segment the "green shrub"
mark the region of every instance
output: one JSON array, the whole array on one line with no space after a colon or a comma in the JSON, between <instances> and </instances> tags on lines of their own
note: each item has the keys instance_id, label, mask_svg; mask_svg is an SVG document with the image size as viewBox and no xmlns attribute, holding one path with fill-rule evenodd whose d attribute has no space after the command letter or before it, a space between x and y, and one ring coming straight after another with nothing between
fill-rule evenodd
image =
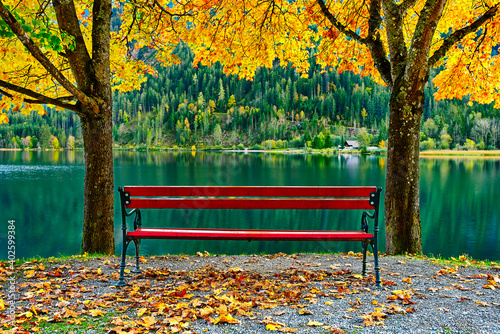
<instances>
[{"instance_id":1,"label":"green shrub","mask_svg":"<svg viewBox=\"0 0 500 334\"><path fill-rule=\"evenodd\" d=\"M319 134L315 136L312 143L312 147L316 149L320 149L324 148L325 144L325 135L324 137L323 133L319 133Z\"/></svg>"},{"instance_id":2,"label":"green shrub","mask_svg":"<svg viewBox=\"0 0 500 334\"><path fill-rule=\"evenodd\" d=\"M425 141L420 142L420 150L424 151L425 150L431 150L436 148L436 145L433 138L429 138L428 140L423 140Z\"/></svg>"},{"instance_id":3,"label":"green shrub","mask_svg":"<svg viewBox=\"0 0 500 334\"><path fill-rule=\"evenodd\" d=\"M451 144L452 140L451 136L448 134L443 134L442 136L441 134L441 139L440 148L443 149L449 149Z\"/></svg>"},{"instance_id":4,"label":"green shrub","mask_svg":"<svg viewBox=\"0 0 500 334\"><path fill-rule=\"evenodd\" d=\"M472 140L467 138L465 143L463 147L464 147L465 150L474 150L475 148L475 142Z\"/></svg>"},{"instance_id":5,"label":"green shrub","mask_svg":"<svg viewBox=\"0 0 500 334\"><path fill-rule=\"evenodd\" d=\"M264 149L268 150L272 150L270 149L275 148L275 144L273 140L266 140L263 144Z\"/></svg>"},{"instance_id":6,"label":"green shrub","mask_svg":"<svg viewBox=\"0 0 500 334\"><path fill-rule=\"evenodd\" d=\"M302 142L300 137L295 137L295 138L289 141L289 147L293 147L298 148L303 146Z\"/></svg>"}]
</instances>

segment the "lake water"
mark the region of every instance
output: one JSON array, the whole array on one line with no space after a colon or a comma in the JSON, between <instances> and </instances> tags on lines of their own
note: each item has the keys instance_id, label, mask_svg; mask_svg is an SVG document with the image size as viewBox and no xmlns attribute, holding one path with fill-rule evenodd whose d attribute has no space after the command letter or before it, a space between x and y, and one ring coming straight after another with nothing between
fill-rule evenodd
<instances>
[{"instance_id":1,"label":"lake water","mask_svg":"<svg viewBox=\"0 0 500 334\"><path fill-rule=\"evenodd\" d=\"M116 151L115 156L115 188L124 185L330 185L372 185L385 187L386 156L288 154L181 152L128 152ZM0 151L0 259L7 259L7 236L9 220L14 220L16 229L16 258L80 253L82 229L84 166L83 152L49 151L36 152ZM488 158L441 157L437 158L420 158L421 179L420 183L422 231L424 253L429 255L458 256L465 253L475 258L500 260L500 200L500 159ZM290 226L305 229L359 229L360 213L336 211L295 210L291 211L251 211L239 210L229 211L207 210L202 212L177 210L162 212L151 210L143 216L144 226L158 226L158 219L168 220L169 226L256 228L286 229ZM145 240L140 247L143 255L203 252L233 254L253 253L355 251L360 251L360 242L268 242ZM120 254L121 244L120 215L116 191L115 227L116 253ZM381 251L385 249L383 233L379 244ZM383 209L380 217L383 232ZM131 246L128 254L134 254Z\"/></svg>"}]
</instances>

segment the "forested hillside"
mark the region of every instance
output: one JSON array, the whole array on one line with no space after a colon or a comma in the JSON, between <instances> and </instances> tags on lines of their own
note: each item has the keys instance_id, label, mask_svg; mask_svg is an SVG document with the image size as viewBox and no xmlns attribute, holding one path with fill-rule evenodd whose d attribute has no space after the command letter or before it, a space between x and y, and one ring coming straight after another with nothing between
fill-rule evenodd
<instances>
[{"instance_id":1,"label":"forested hillside","mask_svg":"<svg viewBox=\"0 0 500 334\"><path fill-rule=\"evenodd\" d=\"M301 78L291 66L283 68L277 62L273 69L260 69L253 81L240 80L235 76L226 76L220 66L194 68L192 64L193 54L186 46L180 45L177 51L182 63L166 68L158 67L157 76L151 76L140 91L125 93L113 92L114 138L116 146L144 148L181 146L226 147L303 147L307 145L316 148L336 147L348 138L358 138L363 146L373 145L382 147L387 139L387 132L389 93L387 89L372 82L370 77L361 77L349 72L338 74L336 70L322 72L313 64L308 78ZM489 105L467 104L467 101L434 101L433 96L435 89L430 81L426 89L426 102L421 137L421 149L444 148L473 149L499 148L500 124L500 112ZM81 122L73 112L48 110L48 114L42 117L35 113L27 117L17 112L9 115L10 124L0 126L0 147L17 147L22 148L77 147L81 145Z\"/></svg>"}]
</instances>

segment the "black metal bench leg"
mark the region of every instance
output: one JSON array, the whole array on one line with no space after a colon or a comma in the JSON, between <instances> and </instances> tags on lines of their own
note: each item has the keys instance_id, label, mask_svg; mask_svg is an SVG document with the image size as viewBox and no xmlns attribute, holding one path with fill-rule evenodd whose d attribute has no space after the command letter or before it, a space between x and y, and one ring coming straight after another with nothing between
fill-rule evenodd
<instances>
[{"instance_id":1,"label":"black metal bench leg","mask_svg":"<svg viewBox=\"0 0 500 334\"><path fill-rule=\"evenodd\" d=\"M124 277L124 273L126 262L125 264L126 252L127 248L129 243L130 243L130 240L126 241L124 240L122 247L122 255L120 267L120 273L119 280L115 286L119 287L128 285L126 284Z\"/></svg>"},{"instance_id":2,"label":"black metal bench leg","mask_svg":"<svg viewBox=\"0 0 500 334\"><path fill-rule=\"evenodd\" d=\"M133 239L135 245L136 253L136 257L135 255L136 261L136 268L133 270L131 271L134 273L140 273L142 272L139 265L139 254L140 240L138 239Z\"/></svg>"},{"instance_id":3,"label":"black metal bench leg","mask_svg":"<svg viewBox=\"0 0 500 334\"><path fill-rule=\"evenodd\" d=\"M381 283L380 270L377 245L376 243L373 245L372 246L374 254L375 275L376 280L375 281L377 287L381 287Z\"/></svg>"},{"instance_id":4,"label":"black metal bench leg","mask_svg":"<svg viewBox=\"0 0 500 334\"><path fill-rule=\"evenodd\" d=\"M363 243L362 241L362 251L363 255L362 266L362 275L365 277L367 277L367 271L366 273L367 263L367 254L368 242L364 241Z\"/></svg>"}]
</instances>

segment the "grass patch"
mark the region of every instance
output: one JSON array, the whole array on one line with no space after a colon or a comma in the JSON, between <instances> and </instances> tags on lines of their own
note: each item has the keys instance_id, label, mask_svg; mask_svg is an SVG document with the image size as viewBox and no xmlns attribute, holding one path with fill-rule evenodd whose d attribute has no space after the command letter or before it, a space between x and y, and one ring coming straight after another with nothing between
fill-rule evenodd
<instances>
[{"instance_id":1,"label":"grass patch","mask_svg":"<svg viewBox=\"0 0 500 334\"><path fill-rule=\"evenodd\" d=\"M416 254L390 255L380 252L378 256L398 257L409 260L427 260L435 264L442 265L453 265L492 268L490 267L500 268L500 261L478 260L472 258L466 254L461 254L458 258L454 257L447 258L432 254L428 256ZM205 251L194 254L186 254L182 253L176 254L171 254L144 256L146 258L159 258L163 256L206 257L229 256L260 256L264 257L275 256L308 255L315 254L320 255L343 256L347 255L356 256L361 256L362 254L358 252L330 252L326 251L322 252L284 253L270 254L263 252L248 254L244 253L240 254L210 253ZM96 258L105 258L110 256L106 254L93 254L83 253L85 254L67 255L62 254L57 257L53 257L45 258L39 257L16 259L15 266L20 266L26 263L39 263L43 264L50 263L57 263L75 260L80 261L89 261ZM0 263L9 266L11 262L1 259ZM367 256L373 256L373 252L367 251ZM112 256L116 258L121 256Z\"/></svg>"},{"instance_id":2,"label":"grass patch","mask_svg":"<svg viewBox=\"0 0 500 334\"><path fill-rule=\"evenodd\" d=\"M433 255L429 256L425 255L409 254L403 255L386 255L389 256L400 257L409 260L426 260L434 264L440 265L469 267L484 268L493 268L500 269L500 262L498 262L487 260L478 260L472 259L469 255L465 254L461 255L457 258L456 257L444 258L440 256L435 256Z\"/></svg>"},{"instance_id":3,"label":"grass patch","mask_svg":"<svg viewBox=\"0 0 500 334\"><path fill-rule=\"evenodd\" d=\"M489 156L494 157L492 156L500 157L500 150L490 150L492 151L484 150L463 151L453 150L430 150L428 151L424 151L420 152L420 156L459 156L463 157L468 156L476 157L481 156L485 156L485 157Z\"/></svg>"},{"instance_id":4,"label":"grass patch","mask_svg":"<svg viewBox=\"0 0 500 334\"><path fill-rule=\"evenodd\" d=\"M38 327L41 333L81 333L83 328L96 332L106 332L110 326L110 324L114 317L119 314L116 312L109 312L100 317L81 316L77 318L66 319L61 322L52 322L43 320L38 323Z\"/></svg>"},{"instance_id":5,"label":"grass patch","mask_svg":"<svg viewBox=\"0 0 500 334\"><path fill-rule=\"evenodd\" d=\"M500 263L498 262L487 260L476 260L471 258L466 254L464 254L457 257L459 258L451 257L447 259L438 257L438 258L433 257L428 259L433 263L444 265L449 265L468 266L482 268L490 268L494 267L496 268L500 266Z\"/></svg>"},{"instance_id":6,"label":"grass patch","mask_svg":"<svg viewBox=\"0 0 500 334\"><path fill-rule=\"evenodd\" d=\"M84 261L102 257L106 257L110 256L106 254L101 254L97 253L95 254L83 253L85 254L71 255L67 255L61 254L56 257L51 257L45 258L38 256L33 257L29 258L21 258L15 260L14 266L20 266L26 263L55 263L64 262L72 260L79 260ZM10 266L11 262L7 260L0 260L0 263L2 263L6 266Z\"/></svg>"}]
</instances>

